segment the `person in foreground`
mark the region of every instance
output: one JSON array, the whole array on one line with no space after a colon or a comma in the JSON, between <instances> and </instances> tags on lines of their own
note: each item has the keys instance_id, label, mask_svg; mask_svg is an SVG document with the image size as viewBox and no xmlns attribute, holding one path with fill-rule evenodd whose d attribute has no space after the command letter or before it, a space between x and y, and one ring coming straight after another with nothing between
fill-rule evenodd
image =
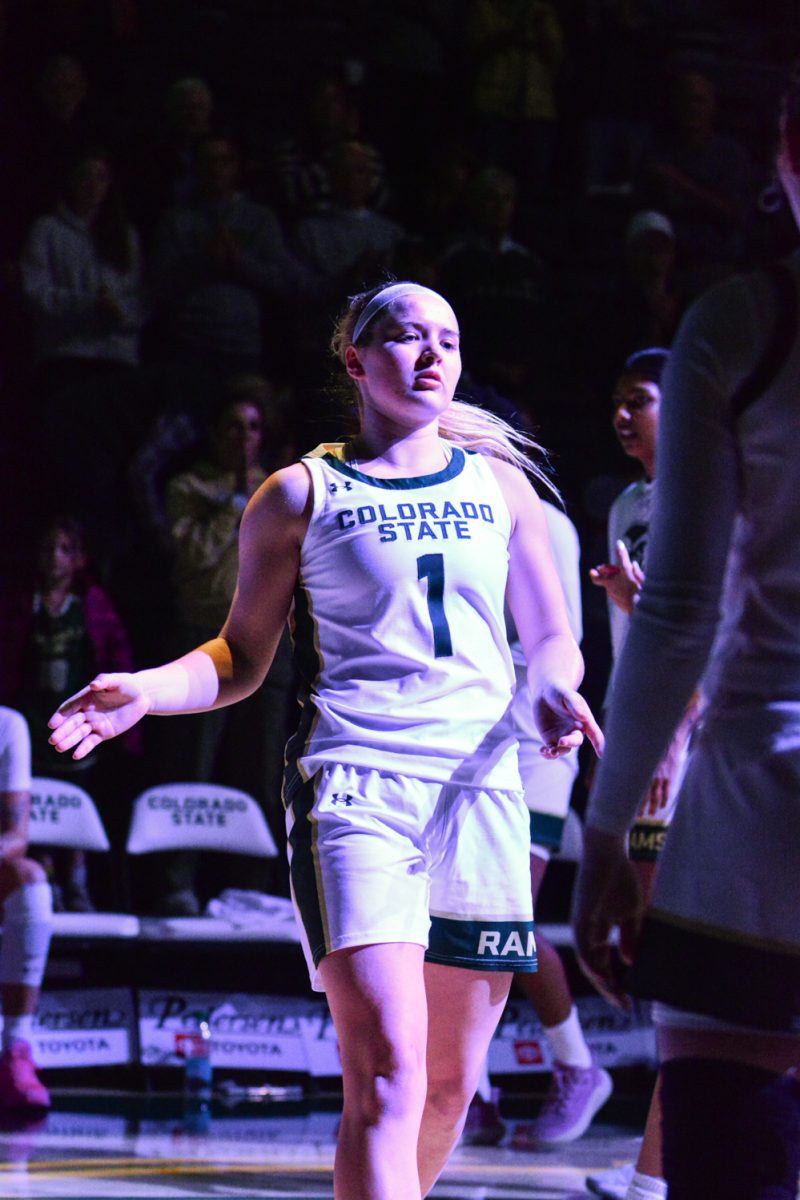
<instances>
[{"instance_id":1,"label":"person in foreground","mask_svg":"<svg viewBox=\"0 0 800 1200\"><path fill-rule=\"evenodd\" d=\"M574 897L575 942L586 971L604 993L625 1004L627 982L608 939L618 925L623 959L634 960L629 986L637 994L654 1000L662 1080L664 1168L670 1200L796 1200L800 1159L800 870L800 502L794 472L800 452L798 294L800 254L795 252L784 264L721 284L696 302L681 326L665 376L659 443L659 466L646 579L616 673L608 722L608 747L587 812L586 847ZM625 852L625 836L641 797L701 675L705 706L647 914L632 956L642 917L641 892ZM796 219L800 219L800 84L791 83L783 119L779 171Z\"/></svg>"},{"instance_id":2,"label":"person in foreground","mask_svg":"<svg viewBox=\"0 0 800 1200\"><path fill-rule=\"evenodd\" d=\"M47 960L52 930L52 897L43 866L26 856L31 797L31 748L28 726L22 714L11 708L0 706L0 903L2 907L2 941L0 945L0 995L2 999L3 1028L0 1049L0 1111L46 1110L51 1104L49 1092L36 1073L31 1046L34 1019Z\"/></svg>"},{"instance_id":3,"label":"person in foreground","mask_svg":"<svg viewBox=\"0 0 800 1200\"><path fill-rule=\"evenodd\" d=\"M336 1200L412 1200L428 1194L455 1145L514 971L536 969L528 859L528 826L509 715L514 675L503 619L506 594L528 662L531 693L546 758L559 758L588 737L599 752L603 736L577 688L583 671L550 553L540 501L520 468L530 464L504 423L452 399L461 369L457 318L444 297L413 283L395 283L352 298L331 342L354 386L359 430L351 441L324 446L271 476L250 501L241 524L239 582L221 635L171 664L129 675L100 676L51 718L53 745L80 757L147 714L204 711L250 695L264 678L294 601L293 636L305 693L300 725L287 750L285 791L292 889L314 989L326 991L343 1061L344 1103L333 1175Z\"/></svg>"}]
</instances>

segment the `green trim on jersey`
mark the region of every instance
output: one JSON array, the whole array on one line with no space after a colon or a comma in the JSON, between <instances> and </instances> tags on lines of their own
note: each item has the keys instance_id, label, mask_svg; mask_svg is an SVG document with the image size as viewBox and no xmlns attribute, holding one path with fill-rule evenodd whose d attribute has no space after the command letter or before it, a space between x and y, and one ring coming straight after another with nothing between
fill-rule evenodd
<instances>
[{"instance_id":1,"label":"green trim on jersey","mask_svg":"<svg viewBox=\"0 0 800 1200\"><path fill-rule=\"evenodd\" d=\"M436 485L454 478L462 473L465 463L465 452L457 446L452 446L452 458L441 471L428 475L406 478L380 478L358 471L329 451L320 456L327 464L348 478L386 490L409 490Z\"/></svg>"}]
</instances>

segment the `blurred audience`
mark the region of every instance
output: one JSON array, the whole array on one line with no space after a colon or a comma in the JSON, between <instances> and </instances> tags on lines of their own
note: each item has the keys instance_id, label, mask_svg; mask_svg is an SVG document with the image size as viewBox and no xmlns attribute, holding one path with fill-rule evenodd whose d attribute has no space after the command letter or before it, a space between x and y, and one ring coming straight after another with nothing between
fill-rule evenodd
<instances>
[{"instance_id":1,"label":"blurred audience","mask_svg":"<svg viewBox=\"0 0 800 1200\"><path fill-rule=\"evenodd\" d=\"M484 168L473 177L466 190L466 211L463 235L451 244L439 261L439 286L459 313L465 364L481 382L494 385L516 403L538 381L533 378L534 369L542 363L547 351L547 287L544 263L512 237L517 201L517 184L512 174L499 168Z\"/></svg>"},{"instance_id":2,"label":"blurred audience","mask_svg":"<svg viewBox=\"0 0 800 1200\"><path fill-rule=\"evenodd\" d=\"M204 451L188 468L167 481L166 506L174 553L173 579L176 620L169 651L175 657L216 636L225 621L237 581L239 524L249 498L266 477L264 458L272 468L285 462L281 425L268 417L261 401L265 382L254 376L230 380L210 421ZM284 749L293 713L294 677L287 631L264 683L240 705L203 714L197 719L171 719L158 764L164 780L214 782L240 788L257 799L279 844L285 840L280 799ZM159 886L149 902L157 912L169 915L194 915L200 911L199 889L207 900L221 885L208 882L208 875L227 875L227 886L251 887L263 891L286 890L278 863L247 859L203 864L197 852L165 853L153 870Z\"/></svg>"},{"instance_id":3,"label":"blurred audience","mask_svg":"<svg viewBox=\"0 0 800 1200\"><path fill-rule=\"evenodd\" d=\"M213 133L202 139L197 148L198 188L193 202L172 207L163 215L157 228L152 259L152 283L155 311L161 325L161 353L183 362L200 380L210 378L214 387L220 378L235 372L261 370L266 358L266 346L278 348L286 310L293 310L314 290L315 276L289 252L280 224L271 209L250 199L240 188L240 152L233 138Z\"/></svg>"},{"instance_id":4,"label":"blurred audience","mask_svg":"<svg viewBox=\"0 0 800 1200\"><path fill-rule=\"evenodd\" d=\"M634 191L642 208L653 208L666 214L674 224L681 255L680 264L686 276L690 276L693 295L729 274L743 263L748 225L752 217L752 165L746 150L733 138L717 129L718 94L712 79L696 70L676 69L668 79L664 119L644 149Z\"/></svg>"},{"instance_id":5,"label":"blurred audience","mask_svg":"<svg viewBox=\"0 0 800 1200\"><path fill-rule=\"evenodd\" d=\"M327 70L307 79L297 99L300 113L295 127L273 147L267 185L269 198L290 228L300 219L324 209L331 201L330 153L340 142L360 140L362 136L362 117L352 91L345 82L340 72ZM372 192L367 198L373 208L382 208L386 201L385 172L381 154L375 146L363 144L371 160Z\"/></svg>"},{"instance_id":6,"label":"blurred audience","mask_svg":"<svg viewBox=\"0 0 800 1200\"><path fill-rule=\"evenodd\" d=\"M127 632L108 593L90 577L85 529L71 514L52 517L28 557L29 577L23 574L0 590L0 624L5 635L0 640L0 700L21 711L29 723L34 774L73 780L86 789L97 803L110 837L116 873L128 813L119 774L129 754L140 755L142 748L141 735L126 735L115 748L112 761L97 766L92 754L78 763L68 756L58 756L49 744L47 721L56 707L99 670L132 671L133 658ZM41 858L52 879L55 909L85 912L94 910L84 851L59 849L44 853Z\"/></svg>"}]
</instances>

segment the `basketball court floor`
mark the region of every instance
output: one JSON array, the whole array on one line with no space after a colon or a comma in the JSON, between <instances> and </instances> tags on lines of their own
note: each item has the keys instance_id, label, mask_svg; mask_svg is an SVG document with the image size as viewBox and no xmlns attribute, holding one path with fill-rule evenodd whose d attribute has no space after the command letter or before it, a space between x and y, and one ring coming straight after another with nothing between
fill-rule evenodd
<instances>
[{"instance_id":1,"label":"basketball court floor","mask_svg":"<svg viewBox=\"0 0 800 1200\"><path fill-rule=\"evenodd\" d=\"M227 1198L238 1200L288 1200L296 1197L332 1199L332 1167L339 1106L334 1097L311 1106L302 1102L238 1103L214 1101L212 1112L185 1110L178 1096L145 1097L107 1091L102 1093L66 1089L54 1094L55 1109L37 1122L0 1122L0 1198L37 1198L180 1200ZM439 1200L573 1200L586 1197L585 1176L632 1160L644 1117L643 1101L614 1097L585 1138L564 1148L536 1153L514 1151L507 1142L516 1122L534 1111L529 1097L503 1101L507 1130L503 1143L495 1147L459 1146L432 1196Z\"/></svg>"}]
</instances>

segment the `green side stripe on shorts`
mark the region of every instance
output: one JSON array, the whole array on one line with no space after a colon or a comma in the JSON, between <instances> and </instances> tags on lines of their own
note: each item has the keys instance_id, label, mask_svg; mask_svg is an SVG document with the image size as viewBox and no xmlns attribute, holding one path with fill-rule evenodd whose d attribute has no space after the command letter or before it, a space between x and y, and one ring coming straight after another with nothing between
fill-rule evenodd
<instances>
[{"instance_id":1,"label":"green side stripe on shorts","mask_svg":"<svg viewBox=\"0 0 800 1200\"><path fill-rule=\"evenodd\" d=\"M459 920L432 915L428 949L425 956L427 961L485 971L536 972L537 960L533 921L499 921Z\"/></svg>"},{"instance_id":2,"label":"green side stripe on shorts","mask_svg":"<svg viewBox=\"0 0 800 1200\"><path fill-rule=\"evenodd\" d=\"M560 849L566 818L530 811L530 838L531 844L539 846L555 851Z\"/></svg>"},{"instance_id":3,"label":"green side stripe on shorts","mask_svg":"<svg viewBox=\"0 0 800 1200\"><path fill-rule=\"evenodd\" d=\"M289 840L292 851L290 870L293 889L314 961L317 966L326 953L325 936L313 851L313 823L308 819L314 803L316 776L307 782L300 782L299 774L294 776L292 784L290 801L293 819Z\"/></svg>"}]
</instances>

